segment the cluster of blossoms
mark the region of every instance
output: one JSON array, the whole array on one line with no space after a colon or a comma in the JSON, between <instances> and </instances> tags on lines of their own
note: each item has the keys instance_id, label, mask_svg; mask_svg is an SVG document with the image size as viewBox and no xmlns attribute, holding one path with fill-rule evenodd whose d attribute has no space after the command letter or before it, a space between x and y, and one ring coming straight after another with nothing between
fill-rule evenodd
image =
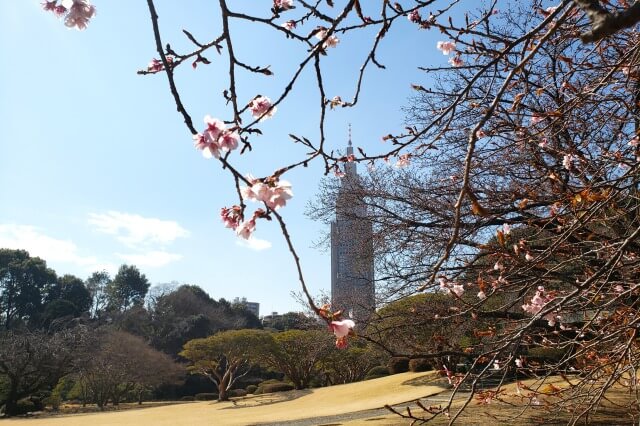
<instances>
[{"instance_id":1,"label":"cluster of blossoms","mask_svg":"<svg viewBox=\"0 0 640 426\"><path fill-rule=\"evenodd\" d=\"M220 120L207 115L204 120L207 127L204 131L193 136L195 148L201 150L205 158L209 158L214 157L219 159L221 152L229 152L237 148L240 137L236 130L227 129L224 123Z\"/></svg>"},{"instance_id":2,"label":"cluster of blossoms","mask_svg":"<svg viewBox=\"0 0 640 426\"><path fill-rule=\"evenodd\" d=\"M64 17L65 25L70 28L76 27L79 30L84 30L88 25L92 17L96 15L96 10L95 6L91 5L88 0L61 0L59 5L57 0L47 1L42 3L42 6L45 11L49 11L53 13L58 17Z\"/></svg>"},{"instance_id":3,"label":"cluster of blossoms","mask_svg":"<svg viewBox=\"0 0 640 426\"><path fill-rule=\"evenodd\" d=\"M396 168L402 168L406 167L410 165L410 160L411 154L407 153L399 156L397 161L395 165Z\"/></svg>"},{"instance_id":4,"label":"cluster of blossoms","mask_svg":"<svg viewBox=\"0 0 640 426\"><path fill-rule=\"evenodd\" d=\"M285 11L294 8L293 4L293 0L273 0L273 8L277 11Z\"/></svg>"},{"instance_id":5,"label":"cluster of blossoms","mask_svg":"<svg viewBox=\"0 0 640 426\"><path fill-rule=\"evenodd\" d=\"M454 294L458 297L461 297L464 292L464 286L461 284L459 284L448 282L446 278L442 277L439 280L440 289L444 291L445 293L450 294Z\"/></svg>"},{"instance_id":6,"label":"cluster of blossoms","mask_svg":"<svg viewBox=\"0 0 640 426\"><path fill-rule=\"evenodd\" d=\"M263 179L255 179L248 175L248 179L252 186L241 187L241 193L244 198L254 201L263 202L271 209L275 210L286 205L287 200L291 199L293 195L290 182L284 180L280 180L276 177L270 177Z\"/></svg>"},{"instance_id":7,"label":"cluster of blossoms","mask_svg":"<svg viewBox=\"0 0 640 426\"><path fill-rule=\"evenodd\" d=\"M272 105L271 101L268 97L262 96L256 96L248 105L253 117L258 118L261 122L267 119L272 117L276 112L277 108Z\"/></svg>"},{"instance_id":8,"label":"cluster of blossoms","mask_svg":"<svg viewBox=\"0 0 640 426\"><path fill-rule=\"evenodd\" d=\"M449 41L438 41L437 44L437 49L441 51L444 55L448 55L456 51L456 43ZM461 58L459 52L452 57L448 60L449 64L455 67L459 67L465 64Z\"/></svg>"},{"instance_id":9,"label":"cluster of blossoms","mask_svg":"<svg viewBox=\"0 0 640 426\"><path fill-rule=\"evenodd\" d=\"M532 298L530 302L522 305L522 309L526 312L530 314L535 315L539 313L548 303L552 301L555 297L551 294L546 293L543 286L539 286L535 294ZM560 317L551 313L549 313L542 317L548 321L549 326L554 326L556 322Z\"/></svg>"},{"instance_id":10,"label":"cluster of blossoms","mask_svg":"<svg viewBox=\"0 0 640 426\"><path fill-rule=\"evenodd\" d=\"M325 49L333 47L336 47L339 42L338 36L332 35L328 37L327 36L328 31L325 27L320 27L320 29L315 33L316 38L320 40L324 40L322 47Z\"/></svg>"},{"instance_id":11,"label":"cluster of blossoms","mask_svg":"<svg viewBox=\"0 0 640 426\"><path fill-rule=\"evenodd\" d=\"M354 335L355 322L350 319L341 319L341 311L334 312L332 313L329 305L323 305L319 310L319 315L328 322L329 328L334 334L336 337L336 347L339 349L345 349L348 345L347 337L350 335Z\"/></svg>"},{"instance_id":12,"label":"cluster of blossoms","mask_svg":"<svg viewBox=\"0 0 640 426\"><path fill-rule=\"evenodd\" d=\"M149 62L149 63L147 67L147 71L153 73L155 73L163 70L164 66L161 60L154 58ZM173 56L168 55L167 57L166 55L166 60L170 68L173 64L173 60L174 60Z\"/></svg>"},{"instance_id":13,"label":"cluster of blossoms","mask_svg":"<svg viewBox=\"0 0 640 426\"><path fill-rule=\"evenodd\" d=\"M267 213L262 209L257 209L249 220L243 221L242 208L239 206L235 205L230 208L222 208L220 215L223 222L227 228L230 228L235 231L237 235L245 239L249 239L256 228L256 220L259 218L264 218L268 217Z\"/></svg>"}]
</instances>

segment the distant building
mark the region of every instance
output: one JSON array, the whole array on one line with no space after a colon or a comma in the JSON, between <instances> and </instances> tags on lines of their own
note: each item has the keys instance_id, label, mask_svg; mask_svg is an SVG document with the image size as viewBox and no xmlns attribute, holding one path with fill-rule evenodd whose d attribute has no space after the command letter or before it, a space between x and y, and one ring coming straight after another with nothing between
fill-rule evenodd
<instances>
[{"instance_id":1,"label":"distant building","mask_svg":"<svg viewBox=\"0 0 640 426\"><path fill-rule=\"evenodd\" d=\"M373 250L373 235L372 224L367 215L367 208L361 195L360 184L355 162L345 162L345 168L336 202L336 219L331 225L331 297L333 310L342 309L344 313L344 317L348 317L350 312L356 321L366 321L375 309L374 261ZM353 150L350 133L347 155L353 155Z\"/></svg>"},{"instance_id":2,"label":"distant building","mask_svg":"<svg viewBox=\"0 0 640 426\"><path fill-rule=\"evenodd\" d=\"M266 315L261 319L264 327L269 327L274 328L277 322L282 320L283 315L279 314L277 314L279 313L274 311L270 315Z\"/></svg>"},{"instance_id":3,"label":"distant building","mask_svg":"<svg viewBox=\"0 0 640 426\"><path fill-rule=\"evenodd\" d=\"M239 298L237 297L233 300L232 304L238 304L244 306L247 310L251 312L257 317L259 317L259 308L260 304L256 302L248 302L246 298L246 297Z\"/></svg>"}]
</instances>

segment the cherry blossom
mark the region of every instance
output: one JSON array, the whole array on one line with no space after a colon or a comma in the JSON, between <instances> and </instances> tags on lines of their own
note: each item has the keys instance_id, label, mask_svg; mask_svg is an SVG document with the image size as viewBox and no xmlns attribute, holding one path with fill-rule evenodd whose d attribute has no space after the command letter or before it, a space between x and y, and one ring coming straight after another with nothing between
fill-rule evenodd
<instances>
[{"instance_id":1,"label":"cherry blossom","mask_svg":"<svg viewBox=\"0 0 640 426\"><path fill-rule=\"evenodd\" d=\"M57 0L53 0L55 1L46 1L42 3L41 2L41 6L43 7L43 10L48 11L54 12L57 6Z\"/></svg>"},{"instance_id":2,"label":"cherry blossom","mask_svg":"<svg viewBox=\"0 0 640 426\"><path fill-rule=\"evenodd\" d=\"M316 38L320 40L324 40L323 47L323 48L336 47L339 42L339 39L334 35L327 37L328 31L326 28L322 27L315 34Z\"/></svg>"},{"instance_id":3,"label":"cherry blossom","mask_svg":"<svg viewBox=\"0 0 640 426\"><path fill-rule=\"evenodd\" d=\"M442 51L443 55L448 55L456 50L456 45L454 42L446 41L438 41L437 44L437 49Z\"/></svg>"},{"instance_id":4,"label":"cherry blossom","mask_svg":"<svg viewBox=\"0 0 640 426\"><path fill-rule=\"evenodd\" d=\"M219 145L221 150L227 152L231 151L237 148L240 137L236 131L232 131L226 130L219 137Z\"/></svg>"},{"instance_id":5,"label":"cherry blossom","mask_svg":"<svg viewBox=\"0 0 640 426\"><path fill-rule=\"evenodd\" d=\"M640 143L640 138L637 135L628 142L629 147L630 146L637 147Z\"/></svg>"},{"instance_id":6,"label":"cherry blossom","mask_svg":"<svg viewBox=\"0 0 640 426\"><path fill-rule=\"evenodd\" d=\"M515 362L517 368L522 368L523 366L523 360L521 358L517 358L516 357Z\"/></svg>"},{"instance_id":7,"label":"cherry blossom","mask_svg":"<svg viewBox=\"0 0 640 426\"><path fill-rule=\"evenodd\" d=\"M329 327L336 337L336 346L338 349L342 349L346 348L348 344L347 340L347 336L352 333L352 331L355 326L355 321L348 319L338 321L332 321L329 323Z\"/></svg>"},{"instance_id":8,"label":"cherry blossom","mask_svg":"<svg viewBox=\"0 0 640 426\"><path fill-rule=\"evenodd\" d=\"M455 55L448 60L448 63L454 67L460 67L464 65L464 62L459 55Z\"/></svg>"},{"instance_id":9,"label":"cherry blossom","mask_svg":"<svg viewBox=\"0 0 640 426\"><path fill-rule=\"evenodd\" d=\"M539 286L535 294L532 298L530 302L522 305L522 309L526 312L530 314L535 315L539 313L546 305L555 298L551 295L547 294L543 286ZM549 313L542 317L548 321L549 326L554 326L557 320L561 318L559 315L554 315L553 313Z\"/></svg>"},{"instance_id":10,"label":"cherry blossom","mask_svg":"<svg viewBox=\"0 0 640 426\"><path fill-rule=\"evenodd\" d=\"M402 154L404 155L400 155L395 165L396 168L402 168L406 167L411 164L410 163L410 154Z\"/></svg>"},{"instance_id":11,"label":"cherry blossom","mask_svg":"<svg viewBox=\"0 0 640 426\"><path fill-rule=\"evenodd\" d=\"M263 202L270 208L274 210L286 206L286 201L292 198L293 194L290 183L285 180L281 180L273 178L268 178L263 181L249 177L249 181L251 182L251 186L241 188L241 193L243 197L250 200Z\"/></svg>"},{"instance_id":12,"label":"cherry blossom","mask_svg":"<svg viewBox=\"0 0 640 426\"><path fill-rule=\"evenodd\" d=\"M291 20L284 22L282 25L282 27L290 31L296 28L297 27L297 23L293 20Z\"/></svg>"},{"instance_id":13,"label":"cherry blossom","mask_svg":"<svg viewBox=\"0 0 640 426\"><path fill-rule=\"evenodd\" d=\"M256 223L254 218L251 219L243 222L237 226L236 230L236 234L241 237L245 239L249 239L254 231L255 231Z\"/></svg>"},{"instance_id":14,"label":"cherry blossom","mask_svg":"<svg viewBox=\"0 0 640 426\"><path fill-rule=\"evenodd\" d=\"M213 158L211 157L220 158L220 153L219 146L215 143L209 142L207 138L203 134L197 133L199 134L193 135L194 143L195 148L202 151L204 157L207 158Z\"/></svg>"},{"instance_id":15,"label":"cherry blossom","mask_svg":"<svg viewBox=\"0 0 640 426\"><path fill-rule=\"evenodd\" d=\"M407 17L410 22L415 23L419 23L423 20L422 19L418 10L414 10L410 12Z\"/></svg>"},{"instance_id":16,"label":"cherry blossom","mask_svg":"<svg viewBox=\"0 0 640 426\"><path fill-rule=\"evenodd\" d=\"M293 8L293 0L273 0L274 9L279 10L288 10Z\"/></svg>"},{"instance_id":17,"label":"cherry blossom","mask_svg":"<svg viewBox=\"0 0 640 426\"><path fill-rule=\"evenodd\" d=\"M568 154L563 156L563 162L562 160L563 167L567 170L571 170L573 163L574 157L572 154Z\"/></svg>"},{"instance_id":18,"label":"cherry blossom","mask_svg":"<svg viewBox=\"0 0 640 426\"><path fill-rule=\"evenodd\" d=\"M90 20L96 13L95 6L91 5L87 0L63 0L62 5L68 9L68 13L65 18L65 25L70 28L76 27L79 30L84 30L88 25Z\"/></svg>"},{"instance_id":19,"label":"cherry blossom","mask_svg":"<svg viewBox=\"0 0 640 426\"><path fill-rule=\"evenodd\" d=\"M530 125L534 125L544 120L544 118L543 116L539 114L534 112L531 117L530 120Z\"/></svg>"},{"instance_id":20,"label":"cherry blossom","mask_svg":"<svg viewBox=\"0 0 640 426\"><path fill-rule=\"evenodd\" d=\"M482 300L486 299L487 297L484 291L483 292L482 290L477 293L477 297Z\"/></svg>"},{"instance_id":21,"label":"cherry blossom","mask_svg":"<svg viewBox=\"0 0 640 426\"><path fill-rule=\"evenodd\" d=\"M454 294L458 297L461 297L464 292L464 286L461 284L452 283L448 282L446 278L442 277L439 280L440 289L444 291L450 295Z\"/></svg>"},{"instance_id":22,"label":"cherry blossom","mask_svg":"<svg viewBox=\"0 0 640 426\"><path fill-rule=\"evenodd\" d=\"M545 137L546 138L542 138L542 139L538 144L538 145L540 148L544 148L546 147L548 143L548 139Z\"/></svg>"},{"instance_id":23,"label":"cherry blossom","mask_svg":"<svg viewBox=\"0 0 640 426\"><path fill-rule=\"evenodd\" d=\"M242 219L241 208L240 206L235 205L230 208L222 207L220 215L222 220L226 227L235 230L238 228Z\"/></svg>"},{"instance_id":24,"label":"cherry blossom","mask_svg":"<svg viewBox=\"0 0 640 426\"><path fill-rule=\"evenodd\" d=\"M502 228L504 235L510 235L511 229L510 225L506 223L504 223Z\"/></svg>"},{"instance_id":25,"label":"cherry blossom","mask_svg":"<svg viewBox=\"0 0 640 426\"><path fill-rule=\"evenodd\" d=\"M277 108L272 105L271 101L268 97L262 96L258 96L249 103L249 108L254 118L260 118L260 121L263 121L267 119L272 117L276 112Z\"/></svg>"},{"instance_id":26,"label":"cherry blossom","mask_svg":"<svg viewBox=\"0 0 640 426\"><path fill-rule=\"evenodd\" d=\"M531 261L535 258L534 257L530 252L526 252L525 257L525 258L527 261Z\"/></svg>"}]
</instances>

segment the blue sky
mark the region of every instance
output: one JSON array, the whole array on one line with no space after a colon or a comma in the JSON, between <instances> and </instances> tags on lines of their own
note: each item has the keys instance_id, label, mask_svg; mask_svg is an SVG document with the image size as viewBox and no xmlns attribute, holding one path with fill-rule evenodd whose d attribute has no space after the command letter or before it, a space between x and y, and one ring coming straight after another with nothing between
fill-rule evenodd
<instances>
[{"instance_id":1,"label":"blue sky","mask_svg":"<svg viewBox=\"0 0 640 426\"><path fill-rule=\"evenodd\" d=\"M153 284L175 281L200 285L215 298L243 296L261 304L261 313L302 309L289 294L300 289L295 268L276 223L259 222L253 243L242 242L219 221L219 208L237 203L230 177L215 161L205 159L193 147L190 135L176 110L164 75L136 76L156 54L146 2L94 0L98 13L86 31L70 30L33 0L1 0L0 5L0 50L3 56L0 83L0 247L23 248L45 259L59 274L72 273L84 279L93 271L105 268L113 273L121 263L136 264ZM421 30L404 19L385 40L377 57L388 70L371 68L365 79L359 107L331 111L327 121L328 144L338 150L346 145L348 123L352 123L354 144L372 154L385 148L380 136L403 129L402 109L411 93L410 82L425 84L425 78L415 67L446 62L447 58L434 48L440 34ZM310 72L305 72L289 99L280 105L274 118L259 125L264 134L253 139L254 152L233 160L243 172L264 177L306 152L287 138L288 132L317 140L318 98ZM259 27L235 23L231 28L237 53L243 61L256 65L271 65L274 78L240 72L239 95L245 104L258 93L275 99L306 52L283 38ZM293 171L284 177L293 184L294 197L281 211L289 226L310 287L313 293L330 290L330 255L311 247L325 229L304 216L305 205L316 193L323 168L320 162L307 169ZM177 82L188 110L200 129L205 114L226 119L231 118L221 96L226 84L227 59L212 52L206 56L214 63L192 70L188 64L177 71ZM193 0L180 2L156 1L164 40L182 53L192 49L180 30L185 27L204 43L220 34L215 1ZM323 59L328 95L351 99L359 68L374 33L367 32L345 39ZM251 0L266 17L271 1ZM231 7L249 4L244 0L237 0Z\"/></svg>"}]
</instances>

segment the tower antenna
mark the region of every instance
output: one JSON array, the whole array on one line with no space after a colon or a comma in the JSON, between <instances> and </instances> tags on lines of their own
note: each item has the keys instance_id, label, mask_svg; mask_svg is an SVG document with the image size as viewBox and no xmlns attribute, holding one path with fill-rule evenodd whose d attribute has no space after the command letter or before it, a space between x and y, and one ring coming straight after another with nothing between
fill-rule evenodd
<instances>
[{"instance_id":1,"label":"tower antenna","mask_svg":"<svg viewBox=\"0 0 640 426\"><path fill-rule=\"evenodd\" d=\"M352 146L352 138L351 123L349 123L348 128L348 146Z\"/></svg>"}]
</instances>

